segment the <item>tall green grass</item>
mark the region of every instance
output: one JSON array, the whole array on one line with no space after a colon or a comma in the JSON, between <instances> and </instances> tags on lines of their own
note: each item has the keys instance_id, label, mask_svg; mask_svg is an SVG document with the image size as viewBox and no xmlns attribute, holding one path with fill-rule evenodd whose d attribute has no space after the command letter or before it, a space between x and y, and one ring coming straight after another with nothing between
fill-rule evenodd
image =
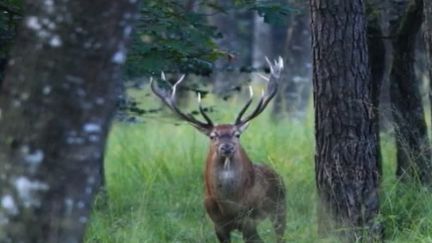
<instances>
[{"instance_id":1,"label":"tall green grass","mask_svg":"<svg viewBox=\"0 0 432 243\"><path fill-rule=\"evenodd\" d=\"M206 216L203 204L203 171L208 142L207 138L184 123L174 124L174 120L159 116L144 118L144 124L128 124L116 123L111 133L106 156L107 202L104 207L96 207L93 212L86 236L86 242L152 242L216 242L211 220ZM243 146L254 161L268 164L274 168L283 176L287 189L287 228L285 236L287 242L337 242L330 239L319 239L316 228L316 194L314 177L314 138L312 118L303 123L298 123L282 119L277 122L271 121L268 111L253 122L241 138ZM412 187L399 184L394 178L394 150L392 139L388 136L383 136L384 179L382 184L381 197L382 212L379 217L385 226L385 236L388 242L432 242L432 194L422 189L416 190ZM215 120L227 122L231 120L242 102L236 101L219 103L217 107L222 107L226 111L212 114ZM270 222L260 224L259 231L265 242L274 242L274 235ZM233 234L234 242L242 242L240 234ZM146 100L151 104L155 100Z\"/></svg>"}]
</instances>

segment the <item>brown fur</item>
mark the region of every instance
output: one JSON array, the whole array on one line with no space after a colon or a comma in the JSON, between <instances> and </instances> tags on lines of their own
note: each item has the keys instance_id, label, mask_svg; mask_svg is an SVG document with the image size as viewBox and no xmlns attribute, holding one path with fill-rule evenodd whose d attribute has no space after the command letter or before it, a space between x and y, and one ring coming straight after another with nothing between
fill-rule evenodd
<instances>
[{"instance_id":1,"label":"brown fur","mask_svg":"<svg viewBox=\"0 0 432 243\"><path fill-rule=\"evenodd\" d=\"M234 137L232 132L236 127L232 125L220 125L214 127L213 131L217 132L222 142L232 142L235 147L235 151L230 158L229 166L225 165L226 157L219 156L217 149L220 141L214 141L212 140L206 163L205 174L205 207L208 214L214 223L217 236L220 242L230 242L230 232L234 230L239 230L243 235L245 242L262 242L257 232L257 226L258 222L268 217L272 220L277 236L278 242L283 242L283 236L285 228L285 188L282 180L275 171L268 167L263 165L253 165L246 153L240 144L238 138Z\"/></svg>"}]
</instances>

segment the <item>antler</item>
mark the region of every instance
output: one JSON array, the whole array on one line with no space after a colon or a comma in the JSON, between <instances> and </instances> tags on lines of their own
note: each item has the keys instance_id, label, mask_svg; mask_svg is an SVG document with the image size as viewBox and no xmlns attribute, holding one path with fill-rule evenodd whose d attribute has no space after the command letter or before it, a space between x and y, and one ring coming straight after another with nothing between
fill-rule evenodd
<instances>
[{"instance_id":1,"label":"antler","mask_svg":"<svg viewBox=\"0 0 432 243\"><path fill-rule=\"evenodd\" d=\"M182 75L176 82L175 84L171 86L171 92L167 93L166 91L159 88L155 81L153 83L153 78L150 78L151 88L154 93L174 112L182 119L190 123L194 126L199 129L208 129L213 127L213 123L209 117L205 112L201 104L201 96L198 92L198 97L199 109L200 113L204 118L207 121L205 122L200 121L190 114L186 114L180 111L176 104L176 96L175 98L177 87L184 79L185 75ZM165 75L162 71L161 75L161 79L166 81Z\"/></svg>"},{"instance_id":2,"label":"antler","mask_svg":"<svg viewBox=\"0 0 432 243\"><path fill-rule=\"evenodd\" d=\"M252 103L253 95L252 89L253 88L249 87L250 95L249 99L245 105L241 110L238 115L235 121L235 125L242 125L247 123L251 120L259 115L266 107L271 100L275 95L277 91L279 78L284 66L282 57L280 57L272 63L271 63L266 56L266 60L270 68L270 79L264 76L260 76L268 82L266 91L262 90L261 96L256 108L250 115L243 119L242 117L251 104Z\"/></svg>"}]
</instances>

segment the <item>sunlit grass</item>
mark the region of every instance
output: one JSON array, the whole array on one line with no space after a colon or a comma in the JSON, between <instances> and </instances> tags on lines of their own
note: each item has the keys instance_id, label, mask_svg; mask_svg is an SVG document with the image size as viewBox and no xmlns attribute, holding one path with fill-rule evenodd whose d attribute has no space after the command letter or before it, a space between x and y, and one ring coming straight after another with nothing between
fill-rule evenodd
<instances>
[{"instance_id":1,"label":"sunlit grass","mask_svg":"<svg viewBox=\"0 0 432 243\"><path fill-rule=\"evenodd\" d=\"M143 117L144 124L130 124L116 123L111 133L106 158L106 169L108 202L106 206L94 209L85 242L217 242L210 219L206 216L203 204L203 170L208 143L207 138L185 123L174 124L175 119L169 119L169 112L153 117ZM283 176L287 189L287 228L285 236L287 242L335 242L328 239L324 241L319 239L316 232L316 199L314 167L314 144L313 123L310 117L303 123L282 119L277 122L271 121L268 111L254 121L242 137L242 144L253 161L269 164ZM432 195L424 190L414 190L410 187L398 184L394 178L394 150L392 138L384 134L383 139L384 177L381 193L382 216L380 216L386 228L385 236L388 242L432 242ZM218 121L228 122L233 119L237 111L243 103L238 99L228 102L218 101L218 112L211 114ZM265 242L274 242L274 234L269 221L260 225L259 231ZM144 99L147 108L159 106L152 97ZM233 234L234 242L242 242L239 234ZM212 97L203 101L211 104L215 102Z\"/></svg>"}]
</instances>

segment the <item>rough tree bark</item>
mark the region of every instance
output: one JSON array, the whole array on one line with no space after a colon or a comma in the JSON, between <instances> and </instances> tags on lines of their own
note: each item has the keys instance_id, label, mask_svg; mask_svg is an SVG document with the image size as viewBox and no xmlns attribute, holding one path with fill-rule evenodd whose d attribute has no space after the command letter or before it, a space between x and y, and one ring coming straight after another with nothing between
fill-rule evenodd
<instances>
[{"instance_id":1,"label":"rough tree bark","mask_svg":"<svg viewBox=\"0 0 432 243\"><path fill-rule=\"evenodd\" d=\"M380 223L375 220L379 210L379 200L378 196L379 178L377 163L377 155L378 149L375 120L372 109L371 78L368 60L368 52L366 30L365 6L363 0L310 0L313 55L313 73L315 120L316 151L315 160L316 180L319 199L318 212L319 234L335 233L349 242L357 240L368 242L382 238L382 231Z\"/></svg>"},{"instance_id":2,"label":"rough tree bark","mask_svg":"<svg viewBox=\"0 0 432 243\"><path fill-rule=\"evenodd\" d=\"M26 14L13 51L0 96L1 117L0 122L0 201L0 242L81 242L92 202L93 197L97 191L101 180L99 173L108 130L115 106L115 80L119 78L121 66L125 60L125 46L132 28L132 22L136 18L137 0L87 0L61 1L27 0L25 4Z\"/></svg>"},{"instance_id":3,"label":"rough tree bark","mask_svg":"<svg viewBox=\"0 0 432 243\"><path fill-rule=\"evenodd\" d=\"M410 181L419 182L425 185L430 185L432 168L430 151L424 112L421 95L419 90L420 80L416 77L414 68L415 60L415 47L416 39L422 23L423 0L413 0L411 1L403 1L406 3L399 18L391 21L391 35L395 37L392 41L393 47L393 60L390 78L390 94L395 130L397 154L397 165L396 176L403 181ZM396 3L398 8L400 8L400 4Z\"/></svg>"}]
</instances>

